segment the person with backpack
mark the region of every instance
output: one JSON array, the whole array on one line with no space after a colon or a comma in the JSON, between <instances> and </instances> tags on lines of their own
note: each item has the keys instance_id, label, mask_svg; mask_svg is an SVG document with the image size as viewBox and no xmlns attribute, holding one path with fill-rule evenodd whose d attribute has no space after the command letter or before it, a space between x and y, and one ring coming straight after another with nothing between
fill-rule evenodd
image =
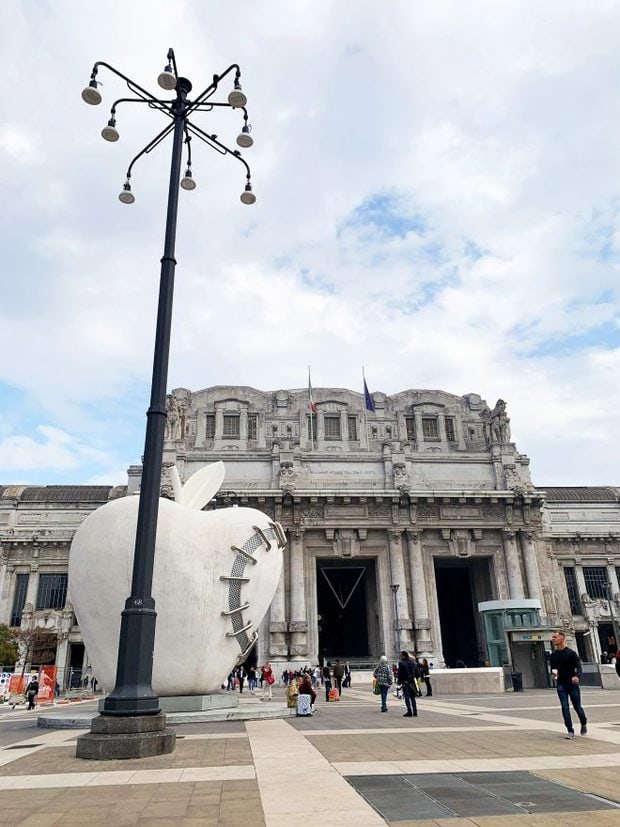
<instances>
[{"instance_id":1,"label":"person with backpack","mask_svg":"<svg viewBox=\"0 0 620 827\"><path fill-rule=\"evenodd\" d=\"M400 654L400 658L397 675L398 683L402 686L403 694L407 710L402 717L417 717L416 691L417 681L420 676L420 671L416 662L410 658L409 653L403 650Z\"/></svg>"},{"instance_id":2,"label":"person with backpack","mask_svg":"<svg viewBox=\"0 0 620 827\"><path fill-rule=\"evenodd\" d=\"M26 688L26 696L28 703L28 710L32 710L35 709L36 703L36 699L38 694L39 688L39 683L36 676L31 679Z\"/></svg>"}]
</instances>

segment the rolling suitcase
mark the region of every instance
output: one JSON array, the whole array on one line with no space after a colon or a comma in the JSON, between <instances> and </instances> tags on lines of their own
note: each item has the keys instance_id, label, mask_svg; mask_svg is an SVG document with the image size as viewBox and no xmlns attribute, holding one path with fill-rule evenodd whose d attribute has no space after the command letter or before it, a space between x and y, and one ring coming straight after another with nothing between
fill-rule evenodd
<instances>
[{"instance_id":1,"label":"rolling suitcase","mask_svg":"<svg viewBox=\"0 0 620 827\"><path fill-rule=\"evenodd\" d=\"M310 716L313 714L312 711L311 696L306 694L299 694L297 700L297 717L306 716Z\"/></svg>"}]
</instances>

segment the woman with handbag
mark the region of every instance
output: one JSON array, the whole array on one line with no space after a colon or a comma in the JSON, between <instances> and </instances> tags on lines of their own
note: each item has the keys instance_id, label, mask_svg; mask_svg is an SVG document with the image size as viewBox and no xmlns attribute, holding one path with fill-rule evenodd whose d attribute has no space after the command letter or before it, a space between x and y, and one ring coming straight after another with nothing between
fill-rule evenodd
<instances>
[{"instance_id":1,"label":"woman with handbag","mask_svg":"<svg viewBox=\"0 0 620 827\"><path fill-rule=\"evenodd\" d=\"M265 700L266 693L268 693L268 700L272 700L272 686L275 680L272 668L270 663L266 662L261 668L261 672L263 689L261 697L261 700Z\"/></svg>"},{"instance_id":2,"label":"woman with handbag","mask_svg":"<svg viewBox=\"0 0 620 827\"><path fill-rule=\"evenodd\" d=\"M373 673L374 681L375 681L373 693L381 695L381 712L388 712L387 699L389 688L393 682L392 671L388 664L388 660L386 656L382 654L379 665L375 669Z\"/></svg>"}]
</instances>

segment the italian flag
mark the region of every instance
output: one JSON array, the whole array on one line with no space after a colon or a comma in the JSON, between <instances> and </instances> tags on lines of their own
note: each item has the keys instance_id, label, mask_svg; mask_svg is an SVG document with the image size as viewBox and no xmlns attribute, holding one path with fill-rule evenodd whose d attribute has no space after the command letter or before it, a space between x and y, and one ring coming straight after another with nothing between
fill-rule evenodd
<instances>
[{"instance_id":1,"label":"italian flag","mask_svg":"<svg viewBox=\"0 0 620 827\"><path fill-rule=\"evenodd\" d=\"M309 366L308 388L309 396L309 400L310 406L312 413L316 414L317 410L316 404L313 399L313 392L311 383L310 372L310 368Z\"/></svg>"}]
</instances>

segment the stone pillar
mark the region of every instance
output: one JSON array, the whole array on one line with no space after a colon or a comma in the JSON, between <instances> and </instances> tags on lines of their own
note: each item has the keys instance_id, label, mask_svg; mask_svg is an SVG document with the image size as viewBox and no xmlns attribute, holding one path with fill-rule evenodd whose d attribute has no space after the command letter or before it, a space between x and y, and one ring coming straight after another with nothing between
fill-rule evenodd
<instances>
[{"instance_id":1,"label":"stone pillar","mask_svg":"<svg viewBox=\"0 0 620 827\"><path fill-rule=\"evenodd\" d=\"M533 532L525 531L520 531L519 533L524 560L528 594L529 598L541 600L542 592L539 573L538 569L535 538ZM546 610L543 605L542 610Z\"/></svg>"},{"instance_id":2,"label":"stone pillar","mask_svg":"<svg viewBox=\"0 0 620 827\"><path fill-rule=\"evenodd\" d=\"M215 413L215 429L214 440L222 440L223 434L223 408L216 408Z\"/></svg>"},{"instance_id":3,"label":"stone pillar","mask_svg":"<svg viewBox=\"0 0 620 827\"><path fill-rule=\"evenodd\" d=\"M388 530L388 538L392 584L398 584L399 588L396 593L396 600L392 595L392 608L396 602L397 615L394 619L394 628L400 630L400 644L402 648L408 651L413 648L413 644L411 632L412 626L407 597L407 588L402 546L402 530Z\"/></svg>"},{"instance_id":4,"label":"stone pillar","mask_svg":"<svg viewBox=\"0 0 620 827\"><path fill-rule=\"evenodd\" d=\"M611 597L613 600L615 596L620 590L615 565L612 563L607 564L607 577L610 584L611 590Z\"/></svg>"},{"instance_id":5,"label":"stone pillar","mask_svg":"<svg viewBox=\"0 0 620 827\"><path fill-rule=\"evenodd\" d=\"M304 558L303 531L301 530L292 535L290 548L290 621L288 626L290 633L290 652L291 658L306 658L308 649L307 644L307 632L308 626L307 621L305 591Z\"/></svg>"},{"instance_id":6,"label":"stone pillar","mask_svg":"<svg viewBox=\"0 0 620 827\"><path fill-rule=\"evenodd\" d=\"M424 573L423 558L420 533L407 529L406 534L408 542L411 579L416 649L417 654L432 653L431 626L429 616L428 603Z\"/></svg>"},{"instance_id":7,"label":"stone pillar","mask_svg":"<svg viewBox=\"0 0 620 827\"><path fill-rule=\"evenodd\" d=\"M27 590L26 594L25 605L29 604L32 606L33 610L36 609L36 600L38 592L39 578L38 563L31 564L31 569L29 577Z\"/></svg>"},{"instance_id":8,"label":"stone pillar","mask_svg":"<svg viewBox=\"0 0 620 827\"><path fill-rule=\"evenodd\" d=\"M283 565L278 586L270 607L269 640L269 652L270 656L275 658L288 656L288 649L286 635L288 629L286 621L285 600L285 566ZM289 544L291 539L289 534Z\"/></svg>"},{"instance_id":9,"label":"stone pillar","mask_svg":"<svg viewBox=\"0 0 620 827\"><path fill-rule=\"evenodd\" d=\"M587 598L587 589L583 573L583 569L581 564L581 560L577 561L576 559L575 564L575 574L577 583L579 600L582 606L582 615L584 611L583 602L584 604L584 594Z\"/></svg>"},{"instance_id":10,"label":"stone pillar","mask_svg":"<svg viewBox=\"0 0 620 827\"><path fill-rule=\"evenodd\" d=\"M240 441L243 441L247 443L248 435L248 413L246 409L242 409L240 412L239 428L240 426L239 437Z\"/></svg>"},{"instance_id":11,"label":"stone pillar","mask_svg":"<svg viewBox=\"0 0 620 827\"><path fill-rule=\"evenodd\" d=\"M503 530L503 538L504 554L510 594L510 599L520 599L524 598L524 590L516 541L516 536L514 531L508 530Z\"/></svg>"}]
</instances>

